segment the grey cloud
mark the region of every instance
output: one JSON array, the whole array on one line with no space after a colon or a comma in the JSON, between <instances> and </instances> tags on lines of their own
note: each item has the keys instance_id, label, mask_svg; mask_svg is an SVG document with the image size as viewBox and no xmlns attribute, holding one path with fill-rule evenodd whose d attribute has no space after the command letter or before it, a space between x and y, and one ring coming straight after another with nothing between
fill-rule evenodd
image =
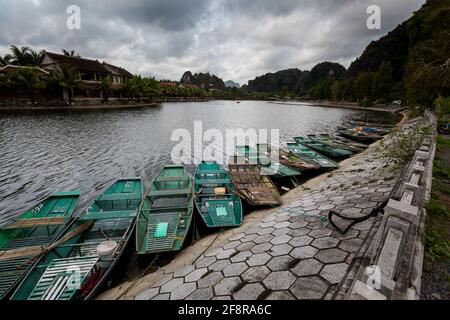
<instances>
[{"instance_id":1,"label":"grey cloud","mask_svg":"<svg viewBox=\"0 0 450 320\"><path fill-rule=\"evenodd\" d=\"M36 48L59 51L63 48L74 49L86 57L105 59L124 66L134 73L150 74L163 78L179 79L186 68L196 72L210 71L226 79L230 79L243 83L260 74L286 68L307 69L324 60L341 62L346 66L359 55L370 42L385 34L407 18L423 4L425 0L263 0L101 0L1 0L0 21L0 53L6 53L9 44L30 45ZM67 5L78 4L82 11L82 30L69 31L65 26ZM368 30L366 26L366 8L374 3L382 8L382 30Z\"/></svg>"}]
</instances>

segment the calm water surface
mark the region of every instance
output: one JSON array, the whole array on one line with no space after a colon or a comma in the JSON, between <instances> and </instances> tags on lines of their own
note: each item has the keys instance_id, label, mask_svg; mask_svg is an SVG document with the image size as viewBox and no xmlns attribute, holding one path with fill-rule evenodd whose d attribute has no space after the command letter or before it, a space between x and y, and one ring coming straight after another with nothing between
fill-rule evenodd
<instances>
[{"instance_id":1,"label":"calm water surface","mask_svg":"<svg viewBox=\"0 0 450 320\"><path fill-rule=\"evenodd\" d=\"M197 120L203 121L203 130L214 128L222 130L229 129L280 129L281 144L291 141L291 137L317 132L331 132L347 120L381 121L393 124L397 119L388 113L364 112L351 110L294 105L284 105L258 101L243 102L239 104L229 101L213 101L200 103L165 103L158 107L124 110L96 111L80 113L74 113L23 115L0 115L0 221L4 221L18 214L52 192L78 189L82 191L82 196L78 210L84 208L109 184L119 177L128 176L142 176L147 188L151 181L164 165L170 163L170 153L176 142L171 142L172 131L183 127L193 132L193 122Z\"/></svg>"}]
</instances>

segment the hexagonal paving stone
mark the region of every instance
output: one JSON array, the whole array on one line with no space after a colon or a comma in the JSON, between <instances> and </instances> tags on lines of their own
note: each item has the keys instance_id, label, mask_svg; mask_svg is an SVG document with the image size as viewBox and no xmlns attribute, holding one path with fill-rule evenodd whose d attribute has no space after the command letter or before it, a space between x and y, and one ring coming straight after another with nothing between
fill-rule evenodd
<instances>
[{"instance_id":1,"label":"hexagonal paving stone","mask_svg":"<svg viewBox=\"0 0 450 320\"><path fill-rule=\"evenodd\" d=\"M174 277L183 277L192 272L195 268L195 266L193 265L188 265L179 269L174 272Z\"/></svg>"},{"instance_id":2,"label":"hexagonal paving stone","mask_svg":"<svg viewBox=\"0 0 450 320\"><path fill-rule=\"evenodd\" d=\"M277 223L276 221L272 220L273 221L264 222L259 225L262 228L267 228L271 227Z\"/></svg>"},{"instance_id":3,"label":"hexagonal paving stone","mask_svg":"<svg viewBox=\"0 0 450 320\"><path fill-rule=\"evenodd\" d=\"M255 246L251 249L251 252L255 254L260 253L266 252L270 250L273 246L270 242L265 242L267 243L262 243Z\"/></svg>"},{"instance_id":4,"label":"hexagonal paving stone","mask_svg":"<svg viewBox=\"0 0 450 320\"><path fill-rule=\"evenodd\" d=\"M229 236L229 241L232 241L239 240L246 235L244 234L246 233L240 233L233 235L230 237Z\"/></svg>"},{"instance_id":5,"label":"hexagonal paving stone","mask_svg":"<svg viewBox=\"0 0 450 320\"><path fill-rule=\"evenodd\" d=\"M361 247L363 243L363 240L358 238L354 238L354 239L342 240L338 247L343 250L349 252L354 253L360 250Z\"/></svg>"},{"instance_id":6,"label":"hexagonal paving stone","mask_svg":"<svg viewBox=\"0 0 450 320\"><path fill-rule=\"evenodd\" d=\"M270 242L275 245L279 245L281 244L288 243L292 238L291 236L285 235L283 236L278 236L273 238Z\"/></svg>"},{"instance_id":7,"label":"hexagonal paving stone","mask_svg":"<svg viewBox=\"0 0 450 320\"><path fill-rule=\"evenodd\" d=\"M239 262L241 263L233 263L223 270L223 275L224 273L225 277L237 276L241 274L247 270L248 268L247 264L243 262Z\"/></svg>"},{"instance_id":8,"label":"hexagonal paving stone","mask_svg":"<svg viewBox=\"0 0 450 320\"><path fill-rule=\"evenodd\" d=\"M171 274L165 275L161 277L158 281L153 284L154 287L159 287L165 284L171 280L173 279L173 273Z\"/></svg>"},{"instance_id":9,"label":"hexagonal paving stone","mask_svg":"<svg viewBox=\"0 0 450 320\"><path fill-rule=\"evenodd\" d=\"M207 272L208 274L208 269L206 268L201 268L193 271L186 276L184 278L186 283L187 282L193 282L197 281L203 277Z\"/></svg>"},{"instance_id":10,"label":"hexagonal paving stone","mask_svg":"<svg viewBox=\"0 0 450 320\"><path fill-rule=\"evenodd\" d=\"M258 234L252 234L248 235L240 239L241 242L243 243L247 242L251 242L252 241L258 237ZM268 230L266 229L261 229L264 230Z\"/></svg>"},{"instance_id":11,"label":"hexagonal paving stone","mask_svg":"<svg viewBox=\"0 0 450 320\"><path fill-rule=\"evenodd\" d=\"M260 295L265 291L264 287L260 284L258 283L254 283L252 284L248 284L246 285L234 294L233 296L235 300L257 300Z\"/></svg>"},{"instance_id":12,"label":"hexagonal paving stone","mask_svg":"<svg viewBox=\"0 0 450 320\"><path fill-rule=\"evenodd\" d=\"M333 263L340 262L344 261L347 255L349 254L344 251L339 249L323 249L325 250L320 250L316 256L316 259L325 263Z\"/></svg>"},{"instance_id":13,"label":"hexagonal paving stone","mask_svg":"<svg viewBox=\"0 0 450 320\"><path fill-rule=\"evenodd\" d=\"M170 299L173 300L183 300L193 292L196 290L196 283L186 283L181 286L173 290L171 293Z\"/></svg>"},{"instance_id":14,"label":"hexagonal paving stone","mask_svg":"<svg viewBox=\"0 0 450 320\"><path fill-rule=\"evenodd\" d=\"M294 275L288 271L280 271L276 272L273 272L269 274L263 282L266 287L270 290L285 290L289 288L295 280L296 279Z\"/></svg>"},{"instance_id":15,"label":"hexagonal paving stone","mask_svg":"<svg viewBox=\"0 0 450 320\"><path fill-rule=\"evenodd\" d=\"M204 288L198 289L186 298L186 300L195 300L199 301L208 300L212 298L213 298L213 292L212 288L207 287L209 288Z\"/></svg>"},{"instance_id":16,"label":"hexagonal paving stone","mask_svg":"<svg viewBox=\"0 0 450 320\"><path fill-rule=\"evenodd\" d=\"M291 222L290 228L293 229L298 229L303 228L309 223L307 222L303 220L304 221L299 221L292 223Z\"/></svg>"},{"instance_id":17,"label":"hexagonal paving stone","mask_svg":"<svg viewBox=\"0 0 450 320\"><path fill-rule=\"evenodd\" d=\"M268 253L275 257L289 254L293 249L293 248L291 245L287 244L283 244L281 245L273 246L269 252Z\"/></svg>"},{"instance_id":18,"label":"hexagonal paving stone","mask_svg":"<svg viewBox=\"0 0 450 320\"><path fill-rule=\"evenodd\" d=\"M215 256L219 253L223 251L223 248L222 247L218 247L216 248L207 250L204 255L204 257L210 257Z\"/></svg>"},{"instance_id":19,"label":"hexagonal paving stone","mask_svg":"<svg viewBox=\"0 0 450 320\"><path fill-rule=\"evenodd\" d=\"M288 221L283 221L285 222L280 222L274 225L273 227L276 229L282 229L288 227L291 223Z\"/></svg>"},{"instance_id":20,"label":"hexagonal paving stone","mask_svg":"<svg viewBox=\"0 0 450 320\"><path fill-rule=\"evenodd\" d=\"M231 264L230 260L218 260L208 267L209 270L216 271L221 271Z\"/></svg>"},{"instance_id":21,"label":"hexagonal paving stone","mask_svg":"<svg viewBox=\"0 0 450 320\"><path fill-rule=\"evenodd\" d=\"M200 279L197 283L199 288L210 287L214 286L215 285L224 278L223 274L220 272L213 272Z\"/></svg>"},{"instance_id":22,"label":"hexagonal paving stone","mask_svg":"<svg viewBox=\"0 0 450 320\"><path fill-rule=\"evenodd\" d=\"M302 277L303 276L314 275L319 274L323 266L324 265L320 262L314 259L308 259L304 260L301 260L295 267L291 269L292 272L297 275Z\"/></svg>"},{"instance_id":23,"label":"hexagonal paving stone","mask_svg":"<svg viewBox=\"0 0 450 320\"><path fill-rule=\"evenodd\" d=\"M360 231L364 231L368 230L373 226L374 222L373 220L367 220L363 222L355 225L351 228L353 228Z\"/></svg>"},{"instance_id":24,"label":"hexagonal paving stone","mask_svg":"<svg viewBox=\"0 0 450 320\"><path fill-rule=\"evenodd\" d=\"M329 236L332 234L333 230L326 228L322 228L320 229L316 229L311 231L308 235L311 237L315 238L319 238L327 236Z\"/></svg>"},{"instance_id":25,"label":"hexagonal paving stone","mask_svg":"<svg viewBox=\"0 0 450 320\"><path fill-rule=\"evenodd\" d=\"M165 293L163 294L159 294L152 298L151 300L168 300L170 299L170 295L169 293Z\"/></svg>"},{"instance_id":26,"label":"hexagonal paving stone","mask_svg":"<svg viewBox=\"0 0 450 320\"><path fill-rule=\"evenodd\" d=\"M367 201L368 202L363 202L359 203L354 207L359 208L363 208L361 209L370 208L375 208L377 206L377 202L373 202Z\"/></svg>"},{"instance_id":27,"label":"hexagonal paving stone","mask_svg":"<svg viewBox=\"0 0 450 320\"><path fill-rule=\"evenodd\" d=\"M357 230L350 229L345 235L343 235L336 231L335 231L330 235L333 237L340 240L352 239L358 237L358 236L360 232Z\"/></svg>"},{"instance_id":28,"label":"hexagonal paving stone","mask_svg":"<svg viewBox=\"0 0 450 320\"><path fill-rule=\"evenodd\" d=\"M227 250L223 250L219 253L216 256L217 260L227 259L238 251L234 250L236 249L229 249Z\"/></svg>"},{"instance_id":29,"label":"hexagonal paving stone","mask_svg":"<svg viewBox=\"0 0 450 320\"><path fill-rule=\"evenodd\" d=\"M265 235L270 234L274 231L276 230L272 227L269 228L261 229L258 233L258 235L262 236Z\"/></svg>"},{"instance_id":30,"label":"hexagonal paving stone","mask_svg":"<svg viewBox=\"0 0 450 320\"><path fill-rule=\"evenodd\" d=\"M236 250L241 252L243 251L247 251L252 249L256 244L257 243L251 242L246 242L244 243L243 243L236 247Z\"/></svg>"},{"instance_id":31,"label":"hexagonal paving stone","mask_svg":"<svg viewBox=\"0 0 450 320\"><path fill-rule=\"evenodd\" d=\"M163 293L167 293L171 292L175 289L180 286L184 283L184 279L182 278L174 278L162 286L160 292Z\"/></svg>"},{"instance_id":32,"label":"hexagonal paving stone","mask_svg":"<svg viewBox=\"0 0 450 320\"><path fill-rule=\"evenodd\" d=\"M322 205L318 207L318 210L324 211L328 211L332 209L334 209L335 205L331 204L324 204L326 205Z\"/></svg>"},{"instance_id":33,"label":"hexagonal paving stone","mask_svg":"<svg viewBox=\"0 0 450 320\"><path fill-rule=\"evenodd\" d=\"M320 221L312 221L311 223L310 221L306 227L313 230L316 229L324 228L326 224ZM313 219L317 220L316 218Z\"/></svg>"},{"instance_id":34,"label":"hexagonal paving stone","mask_svg":"<svg viewBox=\"0 0 450 320\"><path fill-rule=\"evenodd\" d=\"M247 260L252 255L251 251L243 251L241 252L240 252L236 255L230 258L231 262L235 263L236 262L242 262Z\"/></svg>"},{"instance_id":35,"label":"hexagonal paving stone","mask_svg":"<svg viewBox=\"0 0 450 320\"><path fill-rule=\"evenodd\" d=\"M267 235L265 235L257 237L254 241L256 244L260 244L270 242L274 237L273 235L269 234Z\"/></svg>"},{"instance_id":36,"label":"hexagonal paving stone","mask_svg":"<svg viewBox=\"0 0 450 320\"><path fill-rule=\"evenodd\" d=\"M314 257L318 251L319 250L311 246L305 246L303 247L295 248L290 254L292 257L300 259L305 259Z\"/></svg>"},{"instance_id":37,"label":"hexagonal paving stone","mask_svg":"<svg viewBox=\"0 0 450 320\"><path fill-rule=\"evenodd\" d=\"M328 237L323 237L325 238L321 238L314 240L311 244L311 245L319 249L323 249L336 247L339 242L339 240L334 238Z\"/></svg>"},{"instance_id":38,"label":"hexagonal paving stone","mask_svg":"<svg viewBox=\"0 0 450 320\"><path fill-rule=\"evenodd\" d=\"M243 280L249 283L258 282L259 282L263 281L270 272L270 271L267 267L263 266L257 266L259 267L254 267L250 268L245 272L241 276Z\"/></svg>"},{"instance_id":39,"label":"hexagonal paving stone","mask_svg":"<svg viewBox=\"0 0 450 320\"><path fill-rule=\"evenodd\" d=\"M233 241L228 243L223 246L223 249L233 249L240 245L242 243L239 241Z\"/></svg>"},{"instance_id":40,"label":"hexagonal paving stone","mask_svg":"<svg viewBox=\"0 0 450 320\"><path fill-rule=\"evenodd\" d=\"M278 229L273 232L272 235L277 236L289 235L287 234L292 230L289 228L281 228L283 229Z\"/></svg>"},{"instance_id":41,"label":"hexagonal paving stone","mask_svg":"<svg viewBox=\"0 0 450 320\"><path fill-rule=\"evenodd\" d=\"M328 286L324 281L317 277L309 277L305 278L298 278L295 282L290 289L293 295L299 299L321 299L325 294L328 288Z\"/></svg>"},{"instance_id":42,"label":"hexagonal paving stone","mask_svg":"<svg viewBox=\"0 0 450 320\"><path fill-rule=\"evenodd\" d=\"M293 240L290 240L289 244L295 247L300 247L302 246L309 245L313 240L314 239L308 236L300 236L302 237L296 237L291 239Z\"/></svg>"},{"instance_id":43,"label":"hexagonal paving stone","mask_svg":"<svg viewBox=\"0 0 450 320\"><path fill-rule=\"evenodd\" d=\"M145 300L149 300L156 296L159 292L159 288L152 288L148 289L143 292L135 297L135 300L139 300L141 301Z\"/></svg>"},{"instance_id":44,"label":"hexagonal paving stone","mask_svg":"<svg viewBox=\"0 0 450 320\"><path fill-rule=\"evenodd\" d=\"M265 265L271 258L271 256L269 254L265 253L261 253L257 254L253 254L247 261L247 264L251 267Z\"/></svg>"},{"instance_id":45,"label":"hexagonal paving stone","mask_svg":"<svg viewBox=\"0 0 450 320\"><path fill-rule=\"evenodd\" d=\"M264 300L279 300L283 301L286 300L295 300L295 298L287 291L275 291L277 292L273 292Z\"/></svg>"},{"instance_id":46,"label":"hexagonal paving stone","mask_svg":"<svg viewBox=\"0 0 450 320\"><path fill-rule=\"evenodd\" d=\"M267 266L270 270L275 271L281 271L288 270L289 268L290 263L295 259L288 255L284 255L284 256L275 257L270 260L267 264Z\"/></svg>"},{"instance_id":47,"label":"hexagonal paving stone","mask_svg":"<svg viewBox=\"0 0 450 320\"><path fill-rule=\"evenodd\" d=\"M298 229L294 229L287 234L293 237L303 236L308 234L311 230L307 228L302 228Z\"/></svg>"},{"instance_id":48,"label":"hexagonal paving stone","mask_svg":"<svg viewBox=\"0 0 450 320\"><path fill-rule=\"evenodd\" d=\"M320 274L323 278L330 282L330 283L335 284L339 283L344 277L347 271L348 267L348 265L344 263L338 263L340 264L336 264L326 265L323 269Z\"/></svg>"},{"instance_id":49,"label":"hexagonal paving stone","mask_svg":"<svg viewBox=\"0 0 450 320\"><path fill-rule=\"evenodd\" d=\"M202 259L198 261L195 265L197 268L201 268L208 267L217 260L215 256L211 256L213 257L207 257Z\"/></svg>"},{"instance_id":50,"label":"hexagonal paving stone","mask_svg":"<svg viewBox=\"0 0 450 320\"><path fill-rule=\"evenodd\" d=\"M229 278L226 278L222 280L214 286L214 291L216 295L221 296L230 295L237 286L241 284L241 281L239 277L233 277Z\"/></svg>"}]
</instances>

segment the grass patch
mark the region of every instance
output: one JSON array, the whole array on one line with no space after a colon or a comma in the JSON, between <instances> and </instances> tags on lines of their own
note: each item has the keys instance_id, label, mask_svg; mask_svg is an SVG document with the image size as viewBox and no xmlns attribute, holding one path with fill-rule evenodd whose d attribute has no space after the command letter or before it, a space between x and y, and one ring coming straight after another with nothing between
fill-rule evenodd
<instances>
[{"instance_id":1,"label":"grass patch","mask_svg":"<svg viewBox=\"0 0 450 320\"><path fill-rule=\"evenodd\" d=\"M450 213L449 209L438 200L434 198L426 205L427 212L426 229L422 239L425 249L425 253L428 259L432 261L442 261L443 259L450 258L450 238L448 230L449 226Z\"/></svg>"}]
</instances>

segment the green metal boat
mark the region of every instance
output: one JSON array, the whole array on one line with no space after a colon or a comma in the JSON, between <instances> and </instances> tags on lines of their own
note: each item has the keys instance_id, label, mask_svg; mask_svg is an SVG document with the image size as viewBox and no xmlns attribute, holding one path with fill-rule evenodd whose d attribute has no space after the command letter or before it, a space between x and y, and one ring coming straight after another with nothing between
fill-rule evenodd
<instances>
[{"instance_id":1,"label":"green metal boat","mask_svg":"<svg viewBox=\"0 0 450 320\"><path fill-rule=\"evenodd\" d=\"M146 254L168 252L181 250L190 227L192 219L193 209L193 188L191 180L183 166L172 165L164 167L158 176L153 182L149 191L145 197L139 212L136 228L136 245L137 253L141 255Z\"/></svg>"},{"instance_id":2,"label":"green metal boat","mask_svg":"<svg viewBox=\"0 0 450 320\"><path fill-rule=\"evenodd\" d=\"M261 174L261 168L258 166L247 162L241 157L237 156L232 158L229 163L229 169L232 181L235 185L240 195L245 199L248 204L255 206L277 206L282 204L282 199L276 187L268 176Z\"/></svg>"},{"instance_id":3,"label":"green metal boat","mask_svg":"<svg viewBox=\"0 0 450 320\"><path fill-rule=\"evenodd\" d=\"M63 230L74 211L78 202L80 195L79 191L61 192L54 193L40 202L40 203L22 214L16 219L10 223L0 228L0 300L8 297L12 291L31 268L39 255L50 245L51 245Z\"/></svg>"},{"instance_id":4,"label":"green metal boat","mask_svg":"<svg viewBox=\"0 0 450 320\"><path fill-rule=\"evenodd\" d=\"M350 143L346 143L342 141L341 140L330 136L326 136L325 134L312 134L307 136L310 140L322 143L330 146L334 148L339 148L350 151L353 153L358 153L364 150L365 149L354 145Z\"/></svg>"},{"instance_id":5,"label":"green metal boat","mask_svg":"<svg viewBox=\"0 0 450 320\"><path fill-rule=\"evenodd\" d=\"M293 154L286 150L281 148L275 149L271 145L267 144L257 144L258 154L264 155L268 157L277 159L283 165L294 169L300 172L311 170L315 170L320 169L320 165L303 159Z\"/></svg>"},{"instance_id":6,"label":"green metal boat","mask_svg":"<svg viewBox=\"0 0 450 320\"><path fill-rule=\"evenodd\" d=\"M344 128L340 128L339 127L338 132L339 135L352 140L365 143L372 143L378 140L382 139L382 136L377 134L364 132L365 131L360 131L353 129Z\"/></svg>"},{"instance_id":7,"label":"green metal boat","mask_svg":"<svg viewBox=\"0 0 450 320\"><path fill-rule=\"evenodd\" d=\"M194 178L195 203L198 211L207 227L213 228L222 227L229 227L238 226L242 224L243 211L240 197L236 188L232 182L229 173L216 162L204 162L197 167Z\"/></svg>"},{"instance_id":8,"label":"green metal boat","mask_svg":"<svg viewBox=\"0 0 450 320\"><path fill-rule=\"evenodd\" d=\"M331 140L337 143L345 144L347 146L352 146L359 149L363 150L368 148L368 144L367 146L366 144L349 139L343 137L335 134L323 133L318 133L314 136L320 139Z\"/></svg>"},{"instance_id":9,"label":"green metal boat","mask_svg":"<svg viewBox=\"0 0 450 320\"><path fill-rule=\"evenodd\" d=\"M354 153L350 151L345 149L339 148L334 147L327 144L312 140L307 138L301 137L293 137L296 142L306 146L328 157L335 158L344 158L352 155Z\"/></svg>"},{"instance_id":10,"label":"green metal boat","mask_svg":"<svg viewBox=\"0 0 450 320\"><path fill-rule=\"evenodd\" d=\"M13 295L12 300L67 300L92 299L102 289L122 255L133 232L138 209L142 201L143 191L143 184L140 178L124 178L115 182L103 193L65 229L60 238L48 248L21 283Z\"/></svg>"},{"instance_id":11,"label":"green metal boat","mask_svg":"<svg viewBox=\"0 0 450 320\"><path fill-rule=\"evenodd\" d=\"M297 143L287 143L288 150L294 154L297 155L303 159L307 159L309 161L316 163L321 166L322 169L329 170L338 169L338 164L317 152L301 144Z\"/></svg>"},{"instance_id":12,"label":"green metal boat","mask_svg":"<svg viewBox=\"0 0 450 320\"><path fill-rule=\"evenodd\" d=\"M260 169L262 175L270 176L275 179L294 178L301 175L301 172L285 165L284 165L268 156L264 154L259 153L257 149L247 146L237 146L236 149L236 155L244 157L249 164L256 164Z\"/></svg>"}]
</instances>

